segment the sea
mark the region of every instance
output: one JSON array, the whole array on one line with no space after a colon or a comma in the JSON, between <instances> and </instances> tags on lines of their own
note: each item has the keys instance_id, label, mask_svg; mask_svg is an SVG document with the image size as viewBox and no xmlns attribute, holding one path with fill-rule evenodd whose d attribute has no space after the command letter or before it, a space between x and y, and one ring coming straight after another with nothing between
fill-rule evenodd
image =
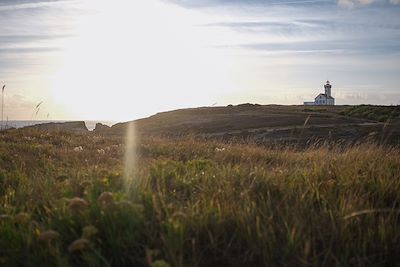
<instances>
[{"instance_id":1,"label":"sea","mask_svg":"<svg viewBox=\"0 0 400 267\"><path fill-rule=\"evenodd\" d=\"M69 121L57 120L12 120L8 121L4 121L2 126L0 121L0 128L2 129L17 128L22 128L28 126L36 125L39 124L55 122L59 123L62 122L67 122ZM118 122L114 121L93 121L89 120L91 121L85 121L86 126L90 132L91 131L95 128L96 123L101 123L110 126Z\"/></svg>"}]
</instances>

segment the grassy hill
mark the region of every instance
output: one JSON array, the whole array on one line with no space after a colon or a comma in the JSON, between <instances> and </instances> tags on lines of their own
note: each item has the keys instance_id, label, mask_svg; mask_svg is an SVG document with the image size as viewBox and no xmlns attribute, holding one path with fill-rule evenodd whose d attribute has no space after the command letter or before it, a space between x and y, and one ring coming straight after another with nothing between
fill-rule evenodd
<instances>
[{"instance_id":1,"label":"grassy hill","mask_svg":"<svg viewBox=\"0 0 400 267\"><path fill-rule=\"evenodd\" d=\"M367 143L344 149L338 146L312 147L301 151L284 147L265 147L260 145L188 138L174 139L143 136L136 149L137 162L132 181L126 178L124 160L125 148L123 139L92 134L76 134L64 132L48 132L30 129L26 130L12 130L0 133L0 266L234 266L396 266L400 250L400 149Z\"/></svg>"},{"instance_id":2,"label":"grassy hill","mask_svg":"<svg viewBox=\"0 0 400 267\"><path fill-rule=\"evenodd\" d=\"M311 115L308 125L323 125L337 123L353 123L364 122L365 120L338 115L344 109L340 107L320 108L311 109L300 106L281 106L273 105L265 106L249 104L243 104L238 106L218 107L209 107L185 109L159 113L148 118L142 119L136 121L137 126L140 131L160 133L180 131L186 133L203 133L208 134L235 131L255 129L270 127L302 126L309 115ZM117 124L113 128L117 129L125 124Z\"/></svg>"},{"instance_id":3,"label":"grassy hill","mask_svg":"<svg viewBox=\"0 0 400 267\"><path fill-rule=\"evenodd\" d=\"M386 124L367 116L354 116L353 110L359 108L355 106L322 106L316 107L268 105L264 106L253 104L243 104L236 106L192 108L159 113L153 116L135 121L136 128L139 134L144 135L171 137L194 136L206 138L214 138L228 140L251 140L258 143L290 143L303 143L301 144L330 141L348 143L385 140L385 142L392 144L400 144L400 124L396 120ZM119 123L110 128L100 129L96 132L105 135L123 136L126 132L127 123ZM380 107L376 107L376 112L380 112Z\"/></svg>"},{"instance_id":4,"label":"grassy hill","mask_svg":"<svg viewBox=\"0 0 400 267\"><path fill-rule=\"evenodd\" d=\"M400 106L381 106L363 105L358 106L353 106L342 110L339 114L343 115L360 118L364 118L377 121L384 122L389 121L393 121L400 122Z\"/></svg>"}]
</instances>

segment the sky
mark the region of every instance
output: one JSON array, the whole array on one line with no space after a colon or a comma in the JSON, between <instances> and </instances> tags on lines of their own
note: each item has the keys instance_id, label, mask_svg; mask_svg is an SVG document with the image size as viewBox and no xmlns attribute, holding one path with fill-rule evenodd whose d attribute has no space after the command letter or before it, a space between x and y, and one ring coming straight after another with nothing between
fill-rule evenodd
<instances>
[{"instance_id":1,"label":"sky","mask_svg":"<svg viewBox=\"0 0 400 267\"><path fill-rule=\"evenodd\" d=\"M0 0L0 86L7 84L4 93L4 118L11 120L77 120L101 120L124 121L148 116L159 112L181 108L245 103L274 104L299 104L311 100L322 91L325 80L330 80L337 104L371 104L400 105L400 0L161 0ZM38 112L36 106L42 103Z\"/></svg>"}]
</instances>

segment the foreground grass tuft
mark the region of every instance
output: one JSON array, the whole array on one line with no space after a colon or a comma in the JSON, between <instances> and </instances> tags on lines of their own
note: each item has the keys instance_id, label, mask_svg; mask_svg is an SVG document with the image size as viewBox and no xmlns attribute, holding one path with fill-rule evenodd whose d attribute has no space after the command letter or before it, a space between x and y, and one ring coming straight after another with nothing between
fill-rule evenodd
<instances>
[{"instance_id":1,"label":"foreground grass tuft","mask_svg":"<svg viewBox=\"0 0 400 267\"><path fill-rule=\"evenodd\" d=\"M63 133L51 133L11 131L0 134L0 266L292 266L363 266L367 265L394 266L399 264L400 242L400 149L367 144L350 148L320 147L301 151L288 148L267 148L249 144L232 144L213 141L177 140L146 138L139 145L139 156L134 188L126 189L122 173L124 149L120 139L107 139L91 135L79 136Z\"/></svg>"}]
</instances>

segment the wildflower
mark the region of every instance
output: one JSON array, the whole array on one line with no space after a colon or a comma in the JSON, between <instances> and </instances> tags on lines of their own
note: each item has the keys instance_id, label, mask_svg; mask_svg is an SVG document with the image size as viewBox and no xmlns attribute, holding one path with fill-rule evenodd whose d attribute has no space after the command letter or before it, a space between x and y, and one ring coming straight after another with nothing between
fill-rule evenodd
<instances>
[{"instance_id":1,"label":"wildflower","mask_svg":"<svg viewBox=\"0 0 400 267\"><path fill-rule=\"evenodd\" d=\"M109 179L106 177L102 177L104 178L100 179L100 181L103 185L107 186L109 183Z\"/></svg>"},{"instance_id":2,"label":"wildflower","mask_svg":"<svg viewBox=\"0 0 400 267\"><path fill-rule=\"evenodd\" d=\"M112 193L110 192L103 192L99 197L97 201L98 201L99 205L103 207L112 204L114 202L114 198Z\"/></svg>"},{"instance_id":3,"label":"wildflower","mask_svg":"<svg viewBox=\"0 0 400 267\"><path fill-rule=\"evenodd\" d=\"M49 230L45 231L41 233L40 234L38 238L39 241L45 242L50 241L59 237L60 236L59 233L53 230Z\"/></svg>"},{"instance_id":4,"label":"wildflower","mask_svg":"<svg viewBox=\"0 0 400 267\"><path fill-rule=\"evenodd\" d=\"M75 152L79 152L83 151L83 147L82 146L78 146L73 149Z\"/></svg>"},{"instance_id":5,"label":"wildflower","mask_svg":"<svg viewBox=\"0 0 400 267\"><path fill-rule=\"evenodd\" d=\"M87 201L81 198L77 197L73 198L69 201L69 207L70 211L77 213L83 212L89 205Z\"/></svg>"},{"instance_id":6,"label":"wildflower","mask_svg":"<svg viewBox=\"0 0 400 267\"><path fill-rule=\"evenodd\" d=\"M217 152L221 152L225 151L225 148L220 148L216 147L215 150Z\"/></svg>"},{"instance_id":7,"label":"wildflower","mask_svg":"<svg viewBox=\"0 0 400 267\"><path fill-rule=\"evenodd\" d=\"M76 240L69 245L68 250L71 253L78 251L84 250L84 249L88 247L89 243L89 241L85 238L80 238Z\"/></svg>"},{"instance_id":8,"label":"wildflower","mask_svg":"<svg viewBox=\"0 0 400 267\"><path fill-rule=\"evenodd\" d=\"M97 153L101 155L105 155L105 150L103 149L97 149Z\"/></svg>"}]
</instances>

